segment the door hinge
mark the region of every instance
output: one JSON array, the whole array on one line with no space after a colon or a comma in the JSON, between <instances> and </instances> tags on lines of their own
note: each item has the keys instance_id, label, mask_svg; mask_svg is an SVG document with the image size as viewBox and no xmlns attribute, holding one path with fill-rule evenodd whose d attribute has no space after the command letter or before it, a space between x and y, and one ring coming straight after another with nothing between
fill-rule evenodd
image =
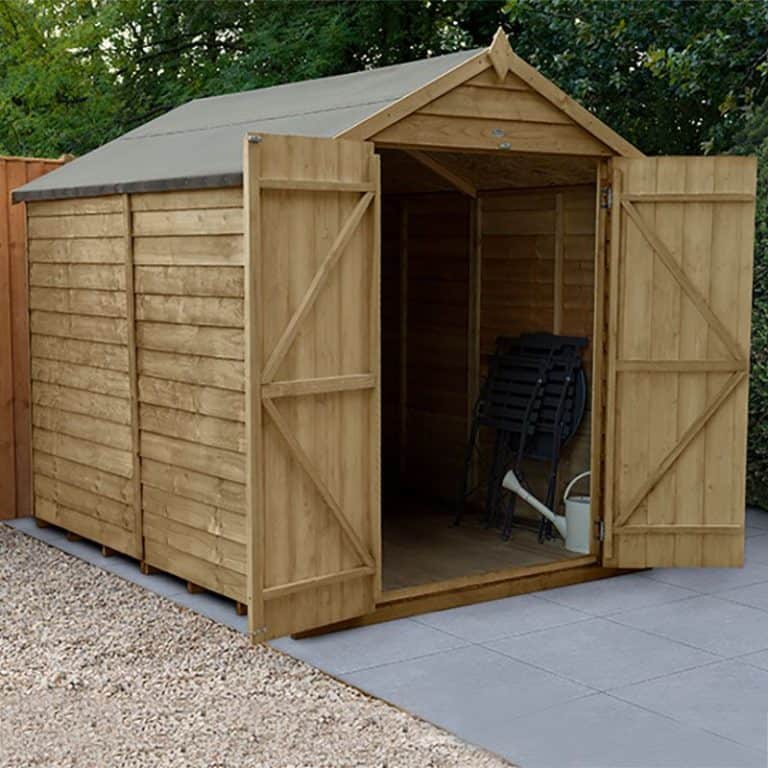
<instances>
[{"instance_id":1,"label":"door hinge","mask_svg":"<svg viewBox=\"0 0 768 768\"><path fill-rule=\"evenodd\" d=\"M613 198L612 191L612 186L606 186L601 189L601 207L610 210L612 207Z\"/></svg>"},{"instance_id":2,"label":"door hinge","mask_svg":"<svg viewBox=\"0 0 768 768\"><path fill-rule=\"evenodd\" d=\"M605 536L605 525L603 520L599 520L595 523L596 531L596 536L599 541L603 543Z\"/></svg>"}]
</instances>

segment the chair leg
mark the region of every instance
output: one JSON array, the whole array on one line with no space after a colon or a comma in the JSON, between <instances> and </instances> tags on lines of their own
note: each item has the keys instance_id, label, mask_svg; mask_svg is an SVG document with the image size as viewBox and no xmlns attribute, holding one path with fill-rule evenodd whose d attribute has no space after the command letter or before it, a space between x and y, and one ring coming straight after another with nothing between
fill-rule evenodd
<instances>
[{"instance_id":1,"label":"chair leg","mask_svg":"<svg viewBox=\"0 0 768 768\"><path fill-rule=\"evenodd\" d=\"M509 493L505 506L504 519L501 535L502 540L508 541L511 537L513 526L517 497L516 493Z\"/></svg>"},{"instance_id":2,"label":"chair leg","mask_svg":"<svg viewBox=\"0 0 768 768\"><path fill-rule=\"evenodd\" d=\"M557 475L559 464L559 457L555 457L548 481L545 503L547 507L556 512L555 506ZM540 521L539 530L539 542L541 543L545 540L550 540L554 538L554 530L551 522L542 517Z\"/></svg>"},{"instance_id":3,"label":"chair leg","mask_svg":"<svg viewBox=\"0 0 768 768\"><path fill-rule=\"evenodd\" d=\"M464 472L459 496L455 512L454 521L455 526L459 525L464 512L467 497L469 490L469 482L478 431L478 425L473 423L465 457Z\"/></svg>"},{"instance_id":4,"label":"chair leg","mask_svg":"<svg viewBox=\"0 0 768 768\"><path fill-rule=\"evenodd\" d=\"M494 441L494 446L492 452L491 461L488 470L483 517L483 521L484 527L489 528L492 524L493 509L492 505L494 496L493 482L496 470L496 466L499 443L499 436L497 431Z\"/></svg>"},{"instance_id":5,"label":"chair leg","mask_svg":"<svg viewBox=\"0 0 768 768\"><path fill-rule=\"evenodd\" d=\"M506 432L497 431L494 445L493 454L486 491L485 527L489 528L495 525L498 514L497 506L500 488L505 461L505 445L507 438Z\"/></svg>"}]
</instances>

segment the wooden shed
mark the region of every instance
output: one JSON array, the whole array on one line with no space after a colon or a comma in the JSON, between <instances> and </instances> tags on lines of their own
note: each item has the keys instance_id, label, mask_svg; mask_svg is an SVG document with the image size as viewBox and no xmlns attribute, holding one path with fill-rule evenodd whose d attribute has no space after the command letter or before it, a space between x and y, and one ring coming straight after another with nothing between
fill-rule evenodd
<instances>
[{"instance_id":1,"label":"wooden shed","mask_svg":"<svg viewBox=\"0 0 768 768\"><path fill-rule=\"evenodd\" d=\"M11 204L11 191L60 166L64 160L0 156L0 520L31 515L32 508L31 484L31 436L29 426L30 404L29 381L29 336L27 303L28 299L24 204Z\"/></svg>"},{"instance_id":2,"label":"wooden shed","mask_svg":"<svg viewBox=\"0 0 768 768\"><path fill-rule=\"evenodd\" d=\"M500 32L490 47L361 73L193 101L23 188L16 196L28 201L33 408L35 516L247 605L253 639L398 616L606 576L622 569L655 566L740 566L743 558L746 415L756 161L738 157L646 157L515 55ZM506 541L479 525L450 526L473 403L496 337L530 330L587 336L590 407L560 466L562 480L591 468L592 552L577 556L522 526Z\"/></svg>"}]
</instances>

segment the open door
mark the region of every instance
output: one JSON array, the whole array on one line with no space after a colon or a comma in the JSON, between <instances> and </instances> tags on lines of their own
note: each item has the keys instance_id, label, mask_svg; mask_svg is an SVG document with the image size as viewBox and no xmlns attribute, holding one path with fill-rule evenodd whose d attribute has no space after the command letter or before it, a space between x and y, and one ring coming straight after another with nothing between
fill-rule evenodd
<instances>
[{"instance_id":1,"label":"open door","mask_svg":"<svg viewBox=\"0 0 768 768\"><path fill-rule=\"evenodd\" d=\"M756 164L753 157L662 157L613 160L611 221L605 457L605 518L604 565L632 568L660 566L737 566L743 564L747 406Z\"/></svg>"},{"instance_id":2,"label":"open door","mask_svg":"<svg viewBox=\"0 0 768 768\"><path fill-rule=\"evenodd\" d=\"M374 609L379 573L380 528L379 303L379 163L372 144L353 141L259 134L248 136L245 144L246 278L246 368L248 413L249 625L254 641L296 632L366 614Z\"/></svg>"}]
</instances>

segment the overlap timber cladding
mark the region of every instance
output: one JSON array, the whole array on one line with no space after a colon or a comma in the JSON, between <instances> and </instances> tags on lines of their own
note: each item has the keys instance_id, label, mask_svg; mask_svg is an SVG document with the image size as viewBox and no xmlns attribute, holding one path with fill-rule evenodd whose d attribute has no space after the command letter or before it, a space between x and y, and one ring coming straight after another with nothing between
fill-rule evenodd
<instances>
[{"instance_id":1,"label":"overlap timber cladding","mask_svg":"<svg viewBox=\"0 0 768 768\"><path fill-rule=\"evenodd\" d=\"M235 599L245 601L245 573L243 223L242 190L207 190L190 192L143 194L29 204L35 516ZM140 456L141 504L134 475L134 451ZM135 363L129 352L135 340Z\"/></svg>"},{"instance_id":2,"label":"overlap timber cladding","mask_svg":"<svg viewBox=\"0 0 768 768\"><path fill-rule=\"evenodd\" d=\"M501 83L493 70L487 70L373 136L377 144L393 144L407 146L438 146L445 149L470 150L494 150L513 147L515 151L570 155L607 156L615 153L517 76L510 72Z\"/></svg>"},{"instance_id":3,"label":"overlap timber cladding","mask_svg":"<svg viewBox=\"0 0 768 768\"><path fill-rule=\"evenodd\" d=\"M552 332L591 338L593 333L595 219L595 188L591 185L537 193L524 190L486 197L482 200L481 231L482 272L480 338L481 368L484 372L498 336L513 336L530 332ZM590 415L589 404L579 431L564 449L559 476L565 480L590 467ZM543 492L546 471L539 462L528 467L527 474L537 491ZM588 379L591 374L592 349L590 344L583 357Z\"/></svg>"},{"instance_id":4,"label":"overlap timber cladding","mask_svg":"<svg viewBox=\"0 0 768 768\"><path fill-rule=\"evenodd\" d=\"M246 565L243 247L243 197L240 189L133 195L132 199L141 467L145 561L152 565L244 603Z\"/></svg>"},{"instance_id":5,"label":"overlap timber cladding","mask_svg":"<svg viewBox=\"0 0 768 768\"><path fill-rule=\"evenodd\" d=\"M98 542L138 558L141 553L140 528L135 509L128 308L126 285L127 228L120 195L93 199L29 203L28 214L33 450L34 515Z\"/></svg>"}]
</instances>

